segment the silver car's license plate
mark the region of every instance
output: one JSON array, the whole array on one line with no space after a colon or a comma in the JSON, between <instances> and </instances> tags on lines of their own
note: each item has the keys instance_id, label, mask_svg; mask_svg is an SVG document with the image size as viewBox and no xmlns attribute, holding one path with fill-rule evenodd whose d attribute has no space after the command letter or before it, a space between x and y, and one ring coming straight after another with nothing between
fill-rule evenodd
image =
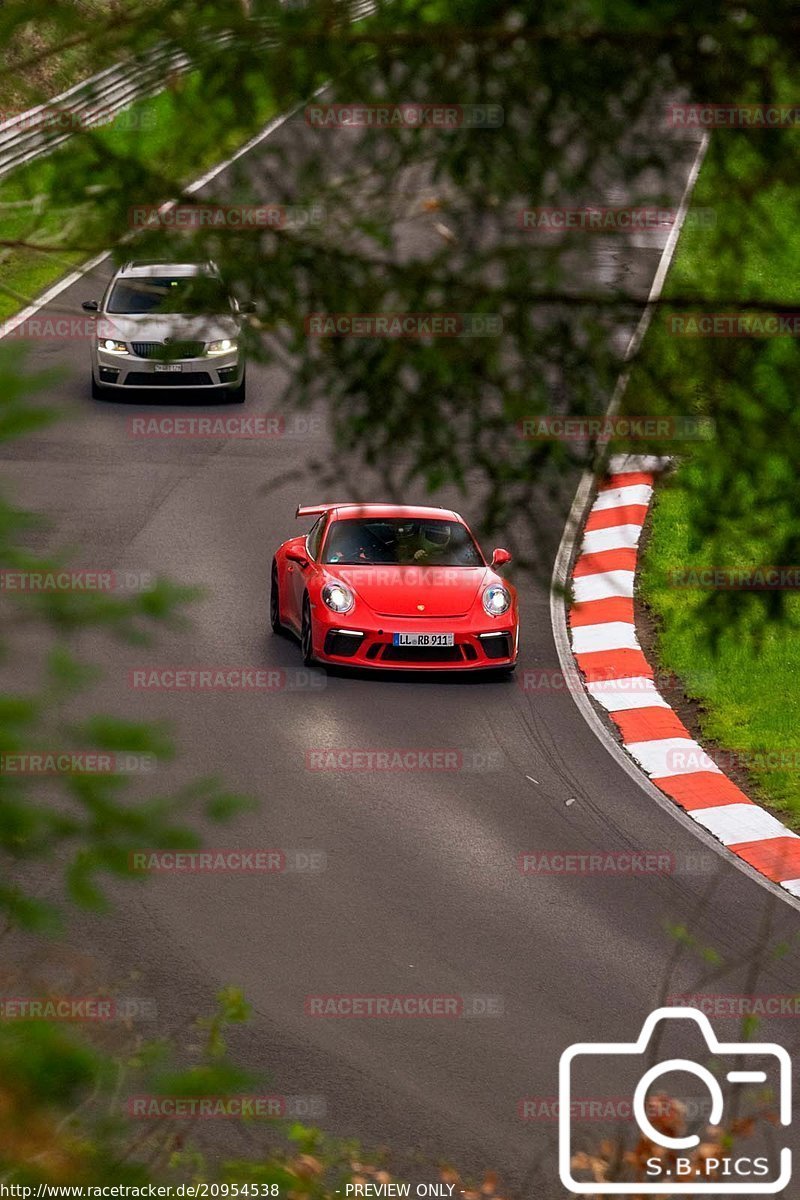
<instances>
[{"instance_id":1,"label":"silver car's license plate","mask_svg":"<svg viewBox=\"0 0 800 1200\"><path fill-rule=\"evenodd\" d=\"M398 646L441 647L454 645L454 633L393 633L393 645Z\"/></svg>"},{"instance_id":2,"label":"silver car's license plate","mask_svg":"<svg viewBox=\"0 0 800 1200\"><path fill-rule=\"evenodd\" d=\"M182 364L178 363L164 363L162 364L155 364L153 369L157 372L182 372Z\"/></svg>"}]
</instances>

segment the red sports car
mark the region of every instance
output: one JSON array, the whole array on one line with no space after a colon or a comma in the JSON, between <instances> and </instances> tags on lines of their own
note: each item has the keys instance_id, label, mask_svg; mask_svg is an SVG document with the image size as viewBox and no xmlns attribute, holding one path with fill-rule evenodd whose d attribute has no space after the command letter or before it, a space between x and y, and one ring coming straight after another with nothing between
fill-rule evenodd
<instances>
[{"instance_id":1,"label":"red sports car","mask_svg":"<svg viewBox=\"0 0 800 1200\"><path fill-rule=\"evenodd\" d=\"M514 670L518 653L518 618L516 590L494 570L511 560L507 549L495 549L489 566L464 520L454 511L439 508L380 504L329 504L297 508L297 517L317 517L309 532L281 544L272 563L270 613L273 632L292 631L300 640L304 662L392 669L469 670L479 668Z\"/></svg>"}]
</instances>

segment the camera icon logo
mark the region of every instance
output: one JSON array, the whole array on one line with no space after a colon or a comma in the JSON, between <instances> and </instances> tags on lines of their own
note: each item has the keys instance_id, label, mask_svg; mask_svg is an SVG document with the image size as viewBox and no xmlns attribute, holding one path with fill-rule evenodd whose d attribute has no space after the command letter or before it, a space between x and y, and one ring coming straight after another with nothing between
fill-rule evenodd
<instances>
[{"instance_id":1,"label":"camera icon logo","mask_svg":"<svg viewBox=\"0 0 800 1200\"><path fill-rule=\"evenodd\" d=\"M787 1128L791 1121L791 1059L786 1049L773 1043L720 1043L707 1016L694 1008L659 1008L646 1019L636 1043L579 1043L568 1047L561 1056L559 1070L559 1172L562 1185L577 1195L724 1195L759 1195L780 1193L792 1179L792 1151L787 1145L767 1155L747 1156L735 1148L721 1150L716 1158L693 1156L702 1141L696 1132L674 1137L655 1126L648 1113L648 1092L656 1081L668 1073L682 1072L700 1080L711 1100L705 1125L723 1125L726 1106L723 1084L727 1083L729 1097L736 1088L775 1082L778 1126ZM659 1022L692 1022L698 1027L717 1072L687 1058L671 1058L657 1062L642 1072L634 1089L631 1110L640 1135L654 1146L652 1156L646 1159L644 1179L628 1182L581 1180L573 1178L573 1161L576 1151L572 1122L573 1088L576 1071L583 1063L597 1071L597 1056L627 1062L629 1071L635 1063L631 1056L645 1057Z\"/></svg>"}]
</instances>

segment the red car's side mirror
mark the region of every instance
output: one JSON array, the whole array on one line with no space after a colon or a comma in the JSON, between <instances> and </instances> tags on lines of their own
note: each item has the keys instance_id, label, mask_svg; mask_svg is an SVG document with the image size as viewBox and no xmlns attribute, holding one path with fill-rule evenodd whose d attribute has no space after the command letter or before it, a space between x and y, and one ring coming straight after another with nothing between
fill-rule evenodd
<instances>
[{"instance_id":1,"label":"red car's side mirror","mask_svg":"<svg viewBox=\"0 0 800 1200\"><path fill-rule=\"evenodd\" d=\"M512 555L508 550L503 548L496 548L493 552L491 563L492 567L500 567L512 561Z\"/></svg>"},{"instance_id":2,"label":"red car's side mirror","mask_svg":"<svg viewBox=\"0 0 800 1200\"><path fill-rule=\"evenodd\" d=\"M290 561L297 563L304 568L309 565L309 561L306 555L300 550L290 549L286 551L286 558Z\"/></svg>"}]
</instances>

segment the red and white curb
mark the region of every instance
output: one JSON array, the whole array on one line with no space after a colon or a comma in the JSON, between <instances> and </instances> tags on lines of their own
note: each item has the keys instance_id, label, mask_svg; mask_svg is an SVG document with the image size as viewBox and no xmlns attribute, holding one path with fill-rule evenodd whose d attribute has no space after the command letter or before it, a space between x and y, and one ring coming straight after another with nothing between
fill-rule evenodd
<instances>
[{"instance_id":1,"label":"red and white curb","mask_svg":"<svg viewBox=\"0 0 800 1200\"><path fill-rule=\"evenodd\" d=\"M613 458L588 515L572 573L573 602L568 614L573 653L590 695L604 709L619 730L624 747L655 785L738 857L795 896L800 897L800 837L749 798L718 767L695 740L655 686L654 673L642 651L636 635L633 600L639 541L652 496L655 478L668 460L646 456L620 456Z\"/></svg>"}]
</instances>

